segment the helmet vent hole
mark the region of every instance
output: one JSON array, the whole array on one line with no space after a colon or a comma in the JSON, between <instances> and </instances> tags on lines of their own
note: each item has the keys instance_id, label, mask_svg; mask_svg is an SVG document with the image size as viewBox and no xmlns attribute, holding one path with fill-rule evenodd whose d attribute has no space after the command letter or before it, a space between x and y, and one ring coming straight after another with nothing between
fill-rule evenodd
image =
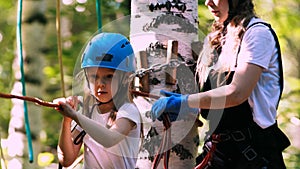
<instances>
[{"instance_id":1,"label":"helmet vent hole","mask_svg":"<svg viewBox=\"0 0 300 169\"><path fill-rule=\"evenodd\" d=\"M96 57L96 61L106 61L111 62L113 58L113 55L109 54L103 54L102 56L98 56Z\"/></svg>"}]
</instances>

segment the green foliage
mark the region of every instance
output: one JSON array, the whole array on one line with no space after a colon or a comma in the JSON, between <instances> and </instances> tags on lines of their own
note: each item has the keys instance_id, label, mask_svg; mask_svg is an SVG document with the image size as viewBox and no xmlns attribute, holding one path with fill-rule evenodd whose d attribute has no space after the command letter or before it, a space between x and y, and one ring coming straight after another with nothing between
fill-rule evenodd
<instances>
[{"instance_id":1,"label":"green foliage","mask_svg":"<svg viewBox=\"0 0 300 169\"><path fill-rule=\"evenodd\" d=\"M14 57L14 46L15 30L16 30L11 20L10 19L13 14L14 10L12 7L14 6L13 2L0 1L0 15L2 19L0 19L0 51L1 55L0 70L0 91L3 92L10 92L13 83L12 82L13 77L12 70L12 64ZM10 116L11 100L8 100L0 99L1 110L0 113L0 122L1 120L0 126L1 136L6 136L8 127L9 118Z\"/></svg>"},{"instance_id":2,"label":"green foliage","mask_svg":"<svg viewBox=\"0 0 300 169\"><path fill-rule=\"evenodd\" d=\"M61 32L68 35L62 37L63 49L63 59L64 71L67 94L72 94L72 82L74 67L80 59L80 53L83 47L86 43L97 30L97 17L95 5L95 1L88 1L83 4L76 2L70 5L62 5L61 16L71 22L70 27L70 32ZM270 22L278 34L283 51L283 55L290 58L294 61L295 65L299 65L300 41L300 24L299 20L300 12L300 0L290 0L284 1L274 0L270 1L258 0L255 1L257 13L264 19ZM16 6L17 1L0 1L0 51L1 55L0 68L0 92L10 93L14 80L12 66L16 48ZM60 69L58 64L57 49L57 39L55 26L48 28L47 38L47 44L44 48L45 59L46 65L43 71L44 72L45 92L43 99L50 101L54 98L61 97L60 74ZM289 125L292 117L300 119L300 106L299 102L300 98L300 87L299 73L294 73L292 78L287 76L285 90L279 109L279 119L281 123L280 127L285 131ZM43 147L50 147L56 150L62 116L53 109L43 108L43 127L47 136L42 141ZM113 22L117 20L119 15L126 16L130 14L130 5L131 1L124 1L119 4L114 0L101 1L102 22L103 26L108 25L114 25ZM199 28L199 39L203 40L204 36L209 32L213 18L204 4L204 0L198 0ZM11 100L0 98L1 111L0 112L0 127L1 137L5 137L7 134L10 115L11 104ZM300 157L299 149L292 147L286 152L285 159L289 168L297 168L300 164ZM46 12L48 24L55 24L56 9L54 5L52 8L48 7ZM107 27L106 31L115 31L114 29L120 31L124 34L129 34L129 25L124 23L115 27ZM85 11L79 12L75 9L80 6L85 8ZM299 72L299 67L295 67L295 72Z\"/></svg>"}]
</instances>

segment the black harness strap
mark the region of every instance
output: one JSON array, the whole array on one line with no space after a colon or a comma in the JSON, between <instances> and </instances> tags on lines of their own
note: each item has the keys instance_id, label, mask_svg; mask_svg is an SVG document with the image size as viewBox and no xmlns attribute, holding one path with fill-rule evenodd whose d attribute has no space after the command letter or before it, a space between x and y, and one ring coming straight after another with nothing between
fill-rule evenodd
<instances>
[{"instance_id":1,"label":"black harness strap","mask_svg":"<svg viewBox=\"0 0 300 169\"><path fill-rule=\"evenodd\" d=\"M242 104L238 106L230 108L225 108L223 116L220 123L219 122L217 129L213 133L221 137L219 141L222 142L228 141L234 143L239 152L244 156L245 160L245 164L249 165L255 168L259 166L266 165L269 163L260 153L261 152L256 151L252 144L249 140L251 140L251 134L255 134L248 130L251 129L251 124L253 123L255 124L252 118L252 112L248 103L248 100ZM275 32L272 28L270 24L263 22L257 22L250 25L246 30L246 31L255 25L260 24L267 26L270 30L274 38L276 45L278 55L279 73L280 93L276 108L278 108L279 102L280 101L284 86L282 60L281 51L279 43L278 38ZM239 124L232 127L236 129L231 129L229 124L233 122L237 122L241 121L244 123L250 123L250 126L240 127L244 125ZM204 159L202 162L207 163L207 164L200 163L196 168L198 169L202 169L207 167L209 161ZM210 90L212 87L210 83L213 78L209 79L208 77L208 82L205 90ZM248 115L238 119L240 120L236 120L232 117L234 117L241 114ZM207 118L208 110L202 112L205 112L200 114L206 118ZM227 130L232 131L229 133L222 133ZM237 54L239 53L241 45L240 44ZM209 152L206 158L209 158L210 154ZM233 79L229 78L229 82ZM214 113L212 109L210 113ZM235 116L231 116L234 112ZM244 112L239 114L238 112ZM224 140L224 135L226 137ZM236 62L237 65L237 59Z\"/></svg>"},{"instance_id":2,"label":"black harness strap","mask_svg":"<svg viewBox=\"0 0 300 169\"><path fill-rule=\"evenodd\" d=\"M270 24L263 22L257 22L255 23L251 24L253 25L248 26L247 30L254 26L254 25L261 24L262 24L268 27L270 30L274 38L276 45L276 47L278 51L277 53L278 53L279 72L280 80L279 78L280 88L280 93L277 105L277 109L278 108L279 102L281 98L284 86L284 79L283 72L282 59L281 50L278 38L275 32L272 28Z\"/></svg>"}]
</instances>

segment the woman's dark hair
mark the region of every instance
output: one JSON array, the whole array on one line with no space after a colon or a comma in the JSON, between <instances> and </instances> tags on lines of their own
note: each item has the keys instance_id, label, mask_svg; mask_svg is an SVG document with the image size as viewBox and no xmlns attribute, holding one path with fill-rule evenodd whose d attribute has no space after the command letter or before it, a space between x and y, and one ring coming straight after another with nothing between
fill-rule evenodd
<instances>
[{"instance_id":1,"label":"woman's dark hair","mask_svg":"<svg viewBox=\"0 0 300 169\"><path fill-rule=\"evenodd\" d=\"M242 31L238 34L240 39L243 35L247 26L251 19L251 18L256 17L256 15L254 11L254 5L252 1L253 0L228 0L229 5L229 9L228 18L222 23L214 22L212 26L212 32L216 32L215 34L216 36L211 38L210 43L215 50L219 53L221 52L222 44L222 37L226 35L227 31L227 26L229 23L235 26L235 27L239 26L243 27Z\"/></svg>"},{"instance_id":2,"label":"woman's dark hair","mask_svg":"<svg viewBox=\"0 0 300 169\"><path fill-rule=\"evenodd\" d=\"M222 47L226 41L225 36L227 33L227 29L228 23L235 27L239 27L238 31L239 30L237 39L241 39L245 32L247 26L251 19L256 16L254 9L254 5L252 0L228 0L229 8L228 17L222 24L216 21L212 24L212 28L211 32L208 36L207 42L205 42L203 49L208 49L213 50L209 53L208 51L202 51L198 59L197 73L199 82L201 87L202 87L204 80L205 82L204 72L201 71L207 71L207 68L217 61L222 50ZM206 63L200 63L204 61Z\"/></svg>"}]
</instances>

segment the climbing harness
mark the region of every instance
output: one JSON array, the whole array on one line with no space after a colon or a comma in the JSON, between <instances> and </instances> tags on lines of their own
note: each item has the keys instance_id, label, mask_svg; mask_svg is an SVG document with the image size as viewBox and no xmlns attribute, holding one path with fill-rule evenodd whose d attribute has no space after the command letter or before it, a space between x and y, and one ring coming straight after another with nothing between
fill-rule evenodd
<instances>
[{"instance_id":1,"label":"climbing harness","mask_svg":"<svg viewBox=\"0 0 300 169\"><path fill-rule=\"evenodd\" d=\"M251 168L261 168L261 166L266 166L270 163L265 157L261 155L262 153L258 151L255 147L255 143L253 138L260 137L260 135L264 135L264 144L268 144L270 142L274 144L274 138L276 143L283 151L290 143L288 139L278 128L276 123L266 129L261 129L254 121L250 121L244 122L250 126L240 128L240 124L238 130L229 130L228 124L224 126L219 124L224 124L224 119L229 120L223 116L223 123L218 123L218 128L228 128L224 131L213 133L210 139L212 146L208 151L203 153L205 155L200 163L193 169L204 169L211 165L212 157L218 153L215 153L216 149L216 145L221 142L234 145L237 149L235 153L240 153L241 157L243 157L244 161L242 165L248 165L253 167ZM279 78L280 90L280 96L277 103L277 108L282 93L283 87L283 79L282 62L280 46L276 35L274 31L268 23L262 22L257 22L247 27L247 30L253 26L257 24L262 24L268 27L272 34L274 38L278 52L279 73L280 79ZM248 119L252 120L252 116L250 108L248 102L243 102L245 103L238 106L244 106L239 108L243 113L250 112L250 117L246 117L241 119ZM230 111L236 111L237 114L238 108L236 106L234 110L232 107ZM228 113L230 108L226 108L229 110L223 110ZM265 136L269 133L273 133L269 136ZM202 113L207 110L202 109ZM221 160L217 160L219 161L215 163L220 163ZM234 119L231 116L230 120ZM238 53L239 53L240 48L239 46ZM249 109L249 111L246 110Z\"/></svg>"},{"instance_id":2,"label":"climbing harness","mask_svg":"<svg viewBox=\"0 0 300 169\"><path fill-rule=\"evenodd\" d=\"M218 144L220 141L220 135L212 135L212 143L211 147L208 152L206 156L204 158L201 163L197 165L194 169L204 169L208 164L211 159L213 154L215 153L216 149L217 142Z\"/></svg>"}]
</instances>

